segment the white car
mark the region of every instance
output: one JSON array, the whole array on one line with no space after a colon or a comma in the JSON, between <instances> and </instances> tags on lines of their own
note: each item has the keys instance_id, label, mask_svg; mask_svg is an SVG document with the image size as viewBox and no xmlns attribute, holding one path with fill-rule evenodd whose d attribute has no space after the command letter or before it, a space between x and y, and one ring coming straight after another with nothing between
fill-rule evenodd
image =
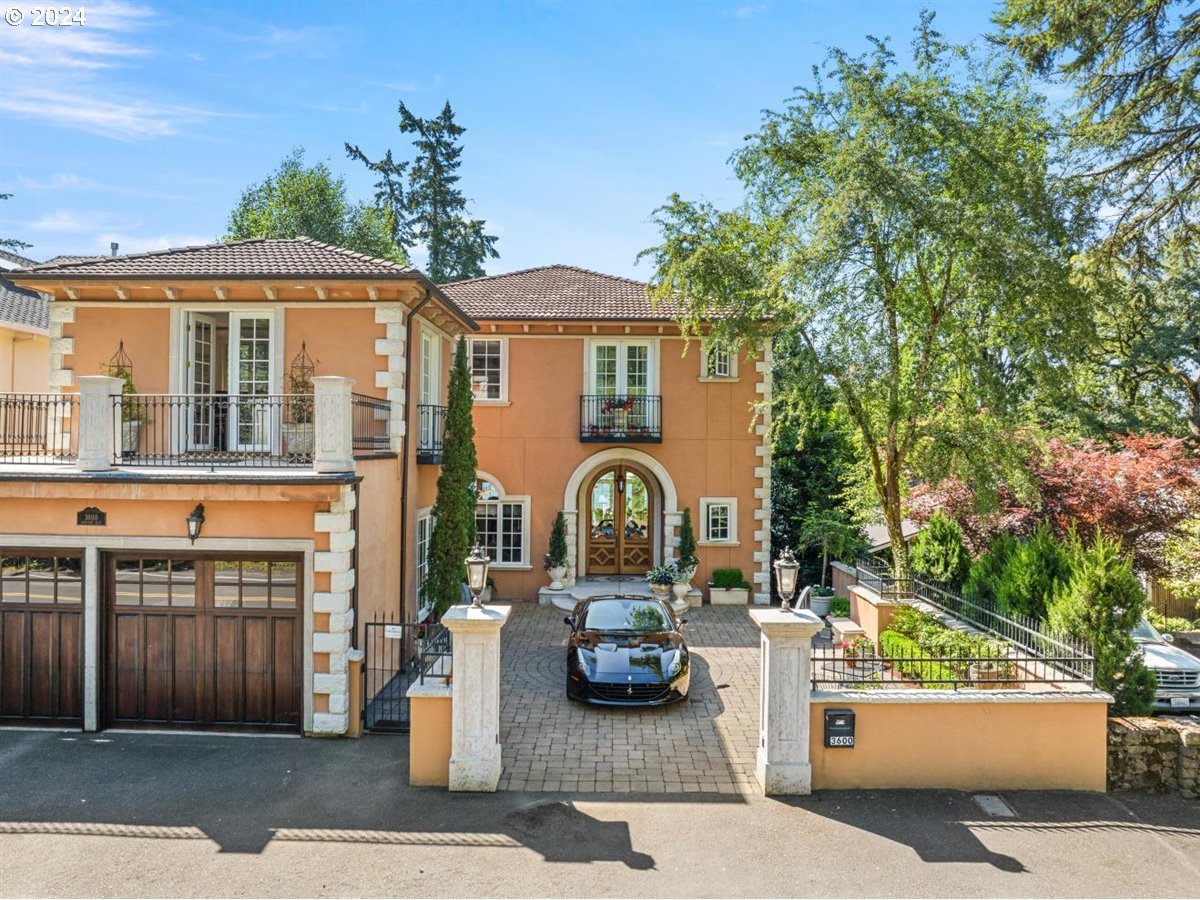
<instances>
[{"instance_id":1,"label":"white car","mask_svg":"<svg viewBox=\"0 0 1200 900\"><path fill-rule=\"evenodd\" d=\"M1154 703L1155 709L1160 712L1191 713L1200 713L1200 659L1179 648L1172 646L1174 639L1172 635L1162 635L1144 618L1130 633L1143 655L1145 663L1156 677L1158 688Z\"/></svg>"}]
</instances>

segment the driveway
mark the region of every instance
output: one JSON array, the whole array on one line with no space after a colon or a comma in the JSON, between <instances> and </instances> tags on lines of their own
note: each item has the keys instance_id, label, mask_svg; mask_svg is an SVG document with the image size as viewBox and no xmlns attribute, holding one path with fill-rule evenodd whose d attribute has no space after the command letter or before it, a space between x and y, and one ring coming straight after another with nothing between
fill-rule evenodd
<instances>
[{"instance_id":1,"label":"driveway","mask_svg":"<svg viewBox=\"0 0 1200 900\"><path fill-rule=\"evenodd\" d=\"M1200 816L1195 803L1174 798L1008 792L1015 819L989 818L968 795L951 792L842 792L784 801L755 795L565 794L514 792L467 796L407 787L407 741L403 737L369 736L357 741L192 735L0 731L0 896L830 896L1193 896L1200 881Z\"/></svg>"},{"instance_id":2,"label":"driveway","mask_svg":"<svg viewBox=\"0 0 1200 900\"><path fill-rule=\"evenodd\" d=\"M595 707L569 702L565 696L567 627L559 609L518 602L501 634L501 696L502 790L740 794L759 790L753 776L758 733L759 634L744 608L702 606L688 611L685 632L692 654L692 675L689 699L673 706L638 709Z\"/></svg>"}]
</instances>

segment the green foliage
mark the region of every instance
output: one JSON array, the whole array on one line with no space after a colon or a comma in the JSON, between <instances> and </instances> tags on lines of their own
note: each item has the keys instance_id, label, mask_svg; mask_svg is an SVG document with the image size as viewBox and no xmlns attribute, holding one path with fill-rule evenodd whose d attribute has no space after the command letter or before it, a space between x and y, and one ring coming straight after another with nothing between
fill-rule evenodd
<instances>
[{"instance_id":1,"label":"green foliage","mask_svg":"<svg viewBox=\"0 0 1200 900\"><path fill-rule=\"evenodd\" d=\"M1160 632L1185 632L1200 628L1200 619L1192 621L1182 617L1167 616L1148 606L1145 611L1145 615L1150 624Z\"/></svg>"},{"instance_id":2,"label":"green foliage","mask_svg":"<svg viewBox=\"0 0 1200 900\"><path fill-rule=\"evenodd\" d=\"M253 184L245 190L230 216L225 236L228 241L259 237L270 238L293 238L302 236L378 258L407 264L407 257L391 236L391 214L363 203L352 203L347 199L344 179L335 175L323 161L311 166L305 165L303 148L295 148L264 181Z\"/></svg>"},{"instance_id":3,"label":"green foliage","mask_svg":"<svg viewBox=\"0 0 1200 900\"><path fill-rule=\"evenodd\" d=\"M1000 532L993 541L987 551L977 558L972 565L962 590L965 597L976 602L999 607L999 595L1000 587L1004 580L1009 561L1018 548L1017 539L1005 532Z\"/></svg>"},{"instance_id":4,"label":"green foliage","mask_svg":"<svg viewBox=\"0 0 1200 900\"><path fill-rule=\"evenodd\" d=\"M897 610L889 626L889 630L909 638L928 654L941 657L976 658L990 658L999 655L1008 644L988 635L956 630L947 627L935 617L911 606L904 606ZM953 668L960 673L960 677L967 677L968 664Z\"/></svg>"},{"instance_id":5,"label":"green foliage","mask_svg":"<svg viewBox=\"0 0 1200 900\"><path fill-rule=\"evenodd\" d=\"M1200 615L1200 518L1193 518L1182 524L1178 532L1167 539L1163 552L1163 557L1169 574L1161 580L1164 585L1175 597L1195 603L1197 615Z\"/></svg>"},{"instance_id":6,"label":"green foliage","mask_svg":"<svg viewBox=\"0 0 1200 900\"><path fill-rule=\"evenodd\" d=\"M650 584L659 585L674 585L678 576L678 571L673 565L667 564L651 568L646 574L646 579Z\"/></svg>"},{"instance_id":7,"label":"green foliage","mask_svg":"<svg viewBox=\"0 0 1200 900\"><path fill-rule=\"evenodd\" d=\"M1071 577L1075 541L1061 543L1055 539L1051 526L1043 523L1031 538L1018 544L1008 561L997 589L997 599L1001 609L1029 616L1039 621L1046 618L1048 605L1055 594Z\"/></svg>"},{"instance_id":8,"label":"green foliage","mask_svg":"<svg viewBox=\"0 0 1200 900\"><path fill-rule=\"evenodd\" d=\"M713 571L710 584L712 588L723 589L750 589L750 584L746 581L741 568L718 568Z\"/></svg>"},{"instance_id":9,"label":"green foliage","mask_svg":"<svg viewBox=\"0 0 1200 900\"><path fill-rule=\"evenodd\" d=\"M544 555L544 564L547 569L557 567L566 566L568 562L567 531L564 513L560 509L556 514L550 533L549 544L549 552Z\"/></svg>"},{"instance_id":10,"label":"green foliage","mask_svg":"<svg viewBox=\"0 0 1200 900\"><path fill-rule=\"evenodd\" d=\"M466 579L465 561L475 540L476 473L477 463L472 415L473 395L466 340L459 338L448 385L448 399L443 438L444 453L437 483L437 495L433 512L434 522L429 551L428 597L435 605L435 613L439 616L459 599L461 585Z\"/></svg>"},{"instance_id":11,"label":"green foliage","mask_svg":"<svg viewBox=\"0 0 1200 900\"><path fill-rule=\"evenodd\" d=\"M455 122L449 101L437 117L426 119L415 116L402 101L399 105L399 130L404 134L413 134L414 160L396 162L390 149L379 161L371 161L357 146L345 145L348 156L361 162L381 179L376 184L376 205L389 213L394 242L408 250L420 243L428 249L426 272L435 283L445 283L482 276L484 261L500 256L495 248L497 237L485 233L486 221L468 218L466 197L458 187L462 148L460 140L466 129Z\"/></svg>"},{"instance_id":12,"label":"green foliage","mask_svg":"<svg viewBox=\"0 0 1200 900\"><path fill-rule=\"evenodd\" d=\"M1143 616L1146 604L1145 593L1119 543L1099 536L1089 547L1080 550L1071 578L1056 595L1050 607L1048 618L1052 627L1089 641L1093 645L1096 686L1114 695L1113 715L1145 715L1151 711L1156 688L1155 678L1145 665L1130 632Z\"/></svg>"},{"instance_id":13,"label":"green foliage","mask_svg":"<svg viewBox=\"0 0 1200 900\"><path fill-rule=\"evenodd\" d=\"M971 559L967 550L962 530L954 520L939 511L932 516L926 526L915 538L910 549L910 566L914 575L959 589L966 579L971 567Z\"/></svg>"},{"instance_id":14,"label":"green foliage","mask_svg":"<svg viewBox=\"0 0 1200 900\"><path fill-rule=\"evenodd\" d=\"M691 516L690 507L685 507L682 514L678 550L679 556L678 565L681 570L690 570L699 563L696 555L696 541Z\"/></svg>"},{"instance_id":15,"label":"green foliage","mask_svg":"<svg viewBox=\"0 0 1200 900\"><path fill-rule=\"evenodd\" d=\"M890 661L894 670L915 681L925 682L924 687L934 689L951 689L956 675L948 665L936 660L921 660L920 657L928 655L915 641L908 637L892 630L886 630L880 634L880 651L883 658Z\"/></svg>"},{"instance_id":16,"label":"green foliage","mask_svg":"<svg viewBox=\"0 0 1200 900\"><path fill-rule=\"evenodd\" d=\"M783 109L766 113L762 126L733 158L747 199L732 211L674 196L655 213L663 242L651 251L655 297L676 304L684 328L694 333L718 311L715 339L749 341L767 334L795 334L810 351L815 377L835 387L839 411L854 425L861 474L871 484L890 536L895 575L909 573L900 506L913 476L933 480L954 472L982 489L997 484L1024 459L1013 447L1018 403L1029 380L1046 377L1075 344L1074 329L1086 320L1084 299L1070 281L1070 261L1088 235L1094 202L1078 184L1059 178L1054 129L1045 112L1045 100L1012 64L943 42L926 13L916 31L911 62L903 71L883 40L862 57L834 49L810 83L799 87Z\"/></svg>"},{"instance_id":17,"label":"green foliage","mask_svg":"<svg viewBox=\"0 0 1200 900\"><path fill-rule=\"evenodd\" d=\"M835 598L830 601L830 616L844 618L850 616L850 601L845 598Z\"/></svg>"}]
</instances>

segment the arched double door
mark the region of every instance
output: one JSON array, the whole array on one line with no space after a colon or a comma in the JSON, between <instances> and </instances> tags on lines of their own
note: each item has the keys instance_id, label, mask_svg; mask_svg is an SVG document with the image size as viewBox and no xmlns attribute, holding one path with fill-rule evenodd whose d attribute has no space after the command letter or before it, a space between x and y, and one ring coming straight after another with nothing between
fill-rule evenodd
<instances>
[{"instance_id":1,"label":"arched double door","mask_svg":"<svg viewBox=\"0 0 1200 900\"><path fill-rule=\"evenodd\" d=\"M602 470L594 476L588 484L586 492L588 514L587 573L599 575L630 574L642 575L652 565L653 551L654 496L646 477L636 469L623 465L615 465Z\"/></svg>"}]
</instances>

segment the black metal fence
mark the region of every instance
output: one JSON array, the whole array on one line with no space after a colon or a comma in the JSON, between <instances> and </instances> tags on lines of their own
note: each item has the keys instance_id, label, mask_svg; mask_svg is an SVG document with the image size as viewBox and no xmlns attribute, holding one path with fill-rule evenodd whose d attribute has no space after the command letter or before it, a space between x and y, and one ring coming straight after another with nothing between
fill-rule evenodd
<instances>
[{"instance_id":1,"label":"black metal fence","mask_svg":"<svg viewBox=\"0 0 1200 900\"><path fill-rule=\"evenodd\" d=\"M1075 654L1058 657L1047 657L1024 652L1014 647L998 647L992 652L969 655L936 655L920 650L890 650L884 655L871 650L848 652L843 647L820 647L813 650L812 684L814 688L885 688L890 687L955 689L972 688L981 689L1026 688L1030 685L1058 686L1067 685L1087 685L1091 683L1091 659L1084 660Z\"/></svg>"},{"instance_id":2,"label":"black metal fence","mask_svg":"<svg viewBox=\"0 0 1200 900\"><path fill-rule=\"evenodd\" d=\"M353 449L357 452L390 452L390 428L391 404L390 400L352 393L352 435Z\"/></svg>"},{"instance_id":3,"label":"black metal fence","mask_svg":"<svg viewBox=\"0 0 1200 900\"><path fill-rule=\"evenodd\" d=\"M1067 672L1079 679L1091 680L1093 663L1092 648L1087 642L1055 631L1037 619L1008 611L1002 611L993 605L972 600L947 587L915 578L895 579L886 564L873 557L865 557L856 563L858 582L880 594L883 598L901 600L919 600L971 626L1001 638L1033 657L1054 661Z\"/></svg>"},{"instance_id":4,"label":"black metal fence","mask_svg":"<svg viewBox=\"0 0 1200 900\"><path fill-rule=\"evenodd\" d=\"M2 393L0 397L0 463L35 463L68 464L75 461L77 454L77 414L79 399L77 394L27 393Z\"/></svg>"},{"instance_id":5,"label":"black metal fence","mask_svg":"<svg viewBox=\"0 0 1200 900\"><path fill-rule=\"evenodd\" d=\"M433 680L448 684L451 677L451 634L444 626L434 622L412 623L379 620L365 623L364 671L364 727L375 732L407 732L410 724L410 702L407 691L413 684Z\"/></svg>"},{"instance_id":6,"label":"black metal fence","mask_svg":"<svg viewBox=\"0 0 1200 900\"><path fill-rule=\"evenodd\" d=\"M258 467L312 466L315 435L312 395L247 395L181 394L177 395L122 395L113 397L114 428L119 429L120 447L113 461L125 466L198 466L231 465Z\"/></svg>"},{"instance_id":7,"label":"black metal fence","mask_svg":"<svg viewBox=\"0 0 1200 900\"><path fill-rule=\"evenodd\" d=\"M440 464L442 459L446 407L437 405L421 404L417 408L418 417L417 426L417 463Z\"/></svg>"},{"instance_id":8,"label":"black metal fence","mask_svg":"<svg viewBox=\"0 0 1200 900\"><path fill-rule=\"evenodd\" d=\"M662 442L661 395L649 395L611 396L607 395L580 395L580 442L609 442L614 441L629 442L658 443Z\"/></svg>"}]
</instances>

